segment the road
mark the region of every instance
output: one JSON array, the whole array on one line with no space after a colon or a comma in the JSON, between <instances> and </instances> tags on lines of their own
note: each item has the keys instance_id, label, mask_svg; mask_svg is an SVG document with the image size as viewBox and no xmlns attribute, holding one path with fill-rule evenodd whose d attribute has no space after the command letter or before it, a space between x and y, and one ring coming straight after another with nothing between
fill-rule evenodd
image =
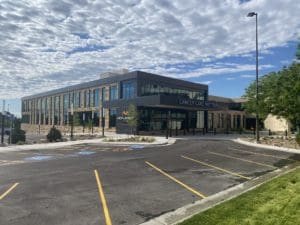
<instances>
[{"instance_id":1,"label":"road","mask_svg":"<svg viewBox=\"0 0 300 225\"><path fill-rule=\"evenodd\" d=\"M132 225L139 224L160 215L219 192L300 159L300 155L245 146L230 141L180 140L173 145L148 147L140 146L123 147L98 144L90 144L70 146L58 149L21 151L0 154L0 225L26 225L30 224L49 225L59 224L64 225L107 225L112 224L116 225L127 224Z\"/></svg>"}]
</instances>

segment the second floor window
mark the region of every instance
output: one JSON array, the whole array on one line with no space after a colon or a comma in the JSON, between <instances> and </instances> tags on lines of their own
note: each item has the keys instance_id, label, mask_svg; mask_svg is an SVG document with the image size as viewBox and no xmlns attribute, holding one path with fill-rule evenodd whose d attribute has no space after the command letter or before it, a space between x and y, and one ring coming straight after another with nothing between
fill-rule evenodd
<instances>
[{"instance_id":1,"label":"second floor window","mask_svg":"<svg viewBox=\"0 0 300 225\"><path fill-rule=\"evenodd\" d=\"M114 100L118 99L118 89L116 84L115 86L111 86L110 89L110 100Z\"/></svg>"}]
</instances>

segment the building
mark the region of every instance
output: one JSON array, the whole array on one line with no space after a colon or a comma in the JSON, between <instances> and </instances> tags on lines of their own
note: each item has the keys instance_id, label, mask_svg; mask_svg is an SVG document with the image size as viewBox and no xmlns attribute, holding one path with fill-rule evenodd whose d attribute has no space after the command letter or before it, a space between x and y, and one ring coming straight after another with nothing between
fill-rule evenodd
<instances>
[{"instance_id":1,"label":"building","mask_svg":"<svg viewBox=\"0 0 300 225\"><path fill-rule=\"evenodd\" d=\"M246 99L236 98L228 98L216 96L209 96L208 99L209 103L214 105L214 108L209 109L208 114L208 131L213 131L219 133L221 132L226 133L234 131L239 131L244 128L249 127L249 122L247 122L248 118L247 119L246 114L242 108L242 103L244 103Z\"/></svg>"},{"instance_id":2,"label":"building","mask_svg":"<svg viewBox=\"0 0 300 225\"><path fill-rule=\"evenodd\" d=\"M89 125L93 125L93 131L100 132L102 125L107 130L115 131L118 133L130 133L133 128L128 125L128 108L130 104L134 105L139 115L138 124L134 129L140 132L153 133L164 133L167 127L176 132L180 132L184 133L202 131L212 127L208 125L208 111L217 109L217 106L208 102L208 87L209 86L138 71L131 72L123 71L120 73L106 73L104 77L90 82L79 84L22 98L22 128L27 131L47 133L51 126L56 126L65 133L69 133L72 121L75 126L75 132L87 132ZM236 123L241 124L241 119L236 118Z\"/></svg>"},{"instance_id":3,"label":"building","mask_svg":"<svg viewBox=\"0 0 300 225\"><path fill-rule=\"evenodd\" d=\"M264 121L264 125L265 129L269 130L272 132L281 133L286 132L290 132L292 129L292 125L289 121L282 117L274 116L276 115L269 114Z\"/></svg>"}]
</instances>

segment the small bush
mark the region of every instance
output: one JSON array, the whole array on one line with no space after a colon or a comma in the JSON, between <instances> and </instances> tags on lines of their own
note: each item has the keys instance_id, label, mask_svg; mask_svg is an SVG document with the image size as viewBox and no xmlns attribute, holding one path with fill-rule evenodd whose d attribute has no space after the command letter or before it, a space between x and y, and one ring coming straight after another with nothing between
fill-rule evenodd
<instances>
[{"instance_id":1,"label":"small bush","mask_svg":"<svg viewBox=\"0 0 300 225\"><path fill-rule=\"evenodd\" d=\"M300 132L298 132L296 136L296 141L300 147Z\"/></svg>"},{"instance_id":2,"label":"small bush","mask_svg":"<svg viewBox=\"0 0 300 225\"><path fill-rule=\"evenodd\" d=\"M58 128L52 127L47 135L47 140L50 142L56 142L61 140L62 139L62 135L60 131L61 130L56 129Z\"/></svg>"},{"instance_id":3,"label":"small bush","mask_svg":"<svg viewBox=\"0 0 300 225\"><path fill-rule=\"evenodd\" d=\"M24 143L26 139L25 131L19 128L16 128L12 130L11 135L11 143L14 144L19 143L17 142L22 142Z\"/></svg>"}]
</instances>

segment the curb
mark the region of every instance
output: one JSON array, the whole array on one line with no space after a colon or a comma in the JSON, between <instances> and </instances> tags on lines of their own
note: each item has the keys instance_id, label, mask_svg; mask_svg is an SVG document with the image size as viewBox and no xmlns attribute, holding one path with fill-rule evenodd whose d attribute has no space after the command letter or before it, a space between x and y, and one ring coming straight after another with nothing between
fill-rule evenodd
<instances>
[{"instance_id":1,"label":"curb","mask_svg":"<svg viewBox=\"0 0 300 225\"><path fill-rule=\"evenodd\" d=\"M274 146L262 144L253 143L248 141L243 140L239 138L235 139L233 139L234 142L249 146L262 148L267 149L269 149L281 151L285 152L292 153L300 154L300 149L296 149L283 147Z\"/></svg>"},{"instance_id":2,"label":"curb","mask_svg":"<svg viewBox=\"0 0 300 225\"><path fill-rule=\"evenodd\" d=\"M160 140L160 138L159 137L157 143L139 142L105 142L104 143L102 139L90 139L73 141L63 142L52 143L38 144L27 145L19 146L14 146L0 147L0 153L7 152L13 152L20 151L33 150L52 149L69 146L83 144L93 144L93 143L97 144L102 144L106 146L124 146L137 145L156 146L160 146L171 145L175 143L177 139Z\"/></svg>"},{"instance_id":3,"label":"curb","mask_svg":"<svg viewBox=\"0 0 300 225\"><path fill-rule=\"evenodd\" d=\"M242 194L252 190L269 181L277 177L281 176L298 168L300 168L300 163L298 162L293 164L292 164L268 173L249 181L237 185L233 187L210 196L202 200L197 201L194 203L186 205L172 212L169 212L160 216L143 223L138 225L175 225L188 219L195 215L211 208L222 203L237 197Z\"/></svg>"}]
</instances>

